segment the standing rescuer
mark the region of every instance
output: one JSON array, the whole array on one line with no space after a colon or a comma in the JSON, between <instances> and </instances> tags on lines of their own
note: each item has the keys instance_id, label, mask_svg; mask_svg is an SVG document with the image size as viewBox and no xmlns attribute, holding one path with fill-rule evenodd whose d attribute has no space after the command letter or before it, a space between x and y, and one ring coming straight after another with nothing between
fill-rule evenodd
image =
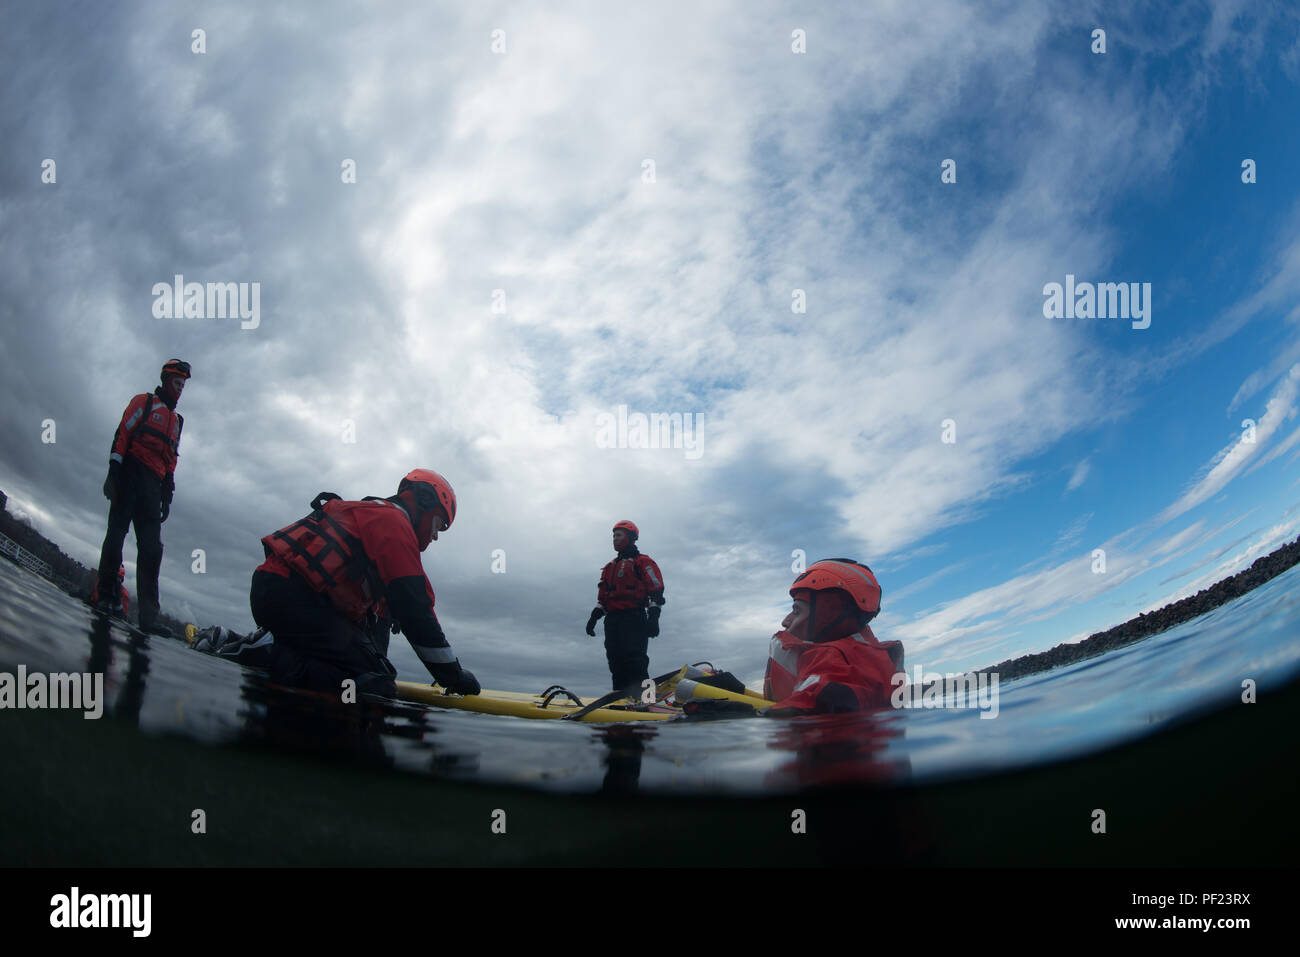
<instances>
[{"instance_id":1,"label":"standing rescuer","mask_svg":"<svg viewBox=\"0 0 1300 957\"><path fill-rule=\"evenodd\" d=\"M618 556L603 568L598 586L597 604L586 625L586 634L594 637L596 622L605 617L605 647L614 690L626 689L647 679L649 674L648 639L659 634L659 619L664 599L664 582L659 568L651 558L639 552L635 543L639 536L638 528L630 521L621 521L613 526L612 542Z\"/></svg>"},{"instance_id":2,"label":"standing rescuer","mask_svg":"<svg viewBox=\"0 0 1300 957\"><path fill-rule=\"evenodd\" d=\"M387 657L389 630L384 625L389 617L404 634L436 682L452 693L477 694L481 689L473 674L461 667L442 630L434 610L435 595L422 567L420 553L455 521L456 499L448 480L432 470L416 469L402 479L396 496L349 501L322 491L311 504L312 514L262 539L266 560L253 574L250 599L254 619L275 637L269 672L275 682L327 692L339 692L345 679L355 679L358 691L394 697L396 672Z\"/></svg>"},{"instance_id":3,"label":"standing rescuer","mask_svg":"<svg viewBox=\"0 0 1300 957\"><path fill-rule=\"evenodd\" d=\"M171 359L161 368L161 384L151 393L136 395L127 406L116 432L110 455L109 472L102 489L111 506L99 563L96 609L115 613L121 609L115 572L122 564L122 548L127 531L134 523L137 545L137 591L140 628L152 632L166 631L159 621L159 578L162 556L161 525L168 517L175 487L174 478L183 419L175 409L186 383L191 376L191 366L183 360Z\"/></svg>"}]
</instances>

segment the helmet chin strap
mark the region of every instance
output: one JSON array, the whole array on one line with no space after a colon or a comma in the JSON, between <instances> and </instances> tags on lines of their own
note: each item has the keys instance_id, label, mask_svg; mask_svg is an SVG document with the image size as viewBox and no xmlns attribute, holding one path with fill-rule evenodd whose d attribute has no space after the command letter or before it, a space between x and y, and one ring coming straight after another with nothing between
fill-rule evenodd
<instances>
[{"instance_id":1,"label":"helmet chin strap","mask_svg":"<svg viewBox=\"0 0 1300 957\"><path fill-rule=\"evenodd\" d=\"M859 610L851 601L846 608L835 619L819 629L816 633L809 636L808 640L813 643L821 643L827 640L835 640L821 637L830 633L842 622L846 620L853 620L856 624L858 617ZM808 623L809 621L809 631L815 625L816 619L815 615L816 611L817 592L813 591L810 597Z\"/></svg>"}]
</instances>

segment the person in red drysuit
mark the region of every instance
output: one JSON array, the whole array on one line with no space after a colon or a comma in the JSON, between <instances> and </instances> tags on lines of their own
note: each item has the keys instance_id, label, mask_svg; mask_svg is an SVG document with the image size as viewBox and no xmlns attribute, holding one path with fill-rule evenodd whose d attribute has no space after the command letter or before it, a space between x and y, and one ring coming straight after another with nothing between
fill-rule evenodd
<instances>
[{"instance_id":1,"label":"person in red drysuit","mask_svg":"<svg viewBox=\"0 0 1300 957\"><path fill-rule=\"evenodd\" d=\"M338 692L346 679L354 680L358 691L394 697L396 671L387 658L389 617L400 628L433 678L449 692L469 695L481 692L475 676L460 665L444 634L434 610L435 595L422 567L420 553L455 521L456 501L451 485L439 473L417 468L404 477L395 496L348 502L331 493L320 493L312 503L312 514L261 539L267 559L254 571L249 598L254 620L274 636L269 668L273 682L327 692Z\"/></svg>"},{"instance_id":2,"label":"person in red drysuit","mask_svg":"<svg viewBox=\"0 0 1300 957\"><path fill-rule=\"evenodd\" d=\"M120 600L117 608L112 610L124 616L129 612L129 596L124 584L125 570L124 565L119 566L118 576L120 593ZM94 583L90 599L92 605L97 604L99 595L99 588L98 577Z\"/></svg>"},{"instance_id":3,"label":"person in red drysuit","mask_svg":"<svg viewBox=\"0 0 1300 957\"><path fill-rule=\"evenodd\" d=\"M815 562L796 578L790 590L794 606L771 641L763 694L775 702L762 712L770 716L861 711L889 706L895 673L904 671L904 652L900 641L879 642L867 625L880 611L881 588L868 566L849 559L829 559Z\"/></svg>"},{"instance_id":4,"label":"person in red drysuit","mask_svg":"<svg viewBox=\"0 0 1300 957\"><path fill-rule=\"evenodd\" d=\"M122 548L127 531L134 524L137 543L137 594L139 602L139 624L143 631L169 635L169 629L159 621L159 577L162 557L161 524L168 518L175 487L174 478L183 419L175 409L192 369L184 360L171 359L161 368L161 384L151 393L136 395L127 406L115 434L103 493L110 503L110 514L99 561L96 610L115 613L116 583L112 569L122 564Z\"/></svg>"},{"instance_id":5,"label":"person in red drysuit","mask_svg":"<svg viewBox=\"0 0 1300 957\"><path fill-rule=\"evenodd\" d=\"M586 633L594 638L596 622L605 617L605 646L613 691L641 685L649 677L648 638L659 635L659 620L664 598L664 582L657 564L648 556L640 553L635 543L639 537L639 530L631 521L619 521L612 529L612 543L618 555L603 567L598 587L597 604L593 609L586 626Z\"/></svg>"}]
</instances>

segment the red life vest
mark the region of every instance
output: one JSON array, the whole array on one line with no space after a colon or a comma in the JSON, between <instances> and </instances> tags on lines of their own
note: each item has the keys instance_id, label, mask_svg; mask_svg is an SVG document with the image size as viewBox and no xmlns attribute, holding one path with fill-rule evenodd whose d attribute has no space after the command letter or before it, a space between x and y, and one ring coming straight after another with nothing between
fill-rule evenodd
<instances>
[{"instance_id":1,"label":"red life vest","mask_svg":"<svg viewBox=\"0 0 1300 957\"><path fill-rule=\"evenodd\" d=\"M282 569L294 571L318 592L326 595L337 609L351 620L360 622L383 601L383 586L394 578L423 573L413 529L405 511L387 500L347 501L324 492L311 503L315 510L310 515L261 539L267 558L262 569L283 574ZM367 551L367 541L379 562ZM429 589L430 607L434 599Z\"/></svg>"},{"instance_id":2,"label":"red life vest","mask_svg":"<svg viewBox=\"0 0 1300 957\"><path fill-rule=\"evenodd\" d=\"M115 436L111 458L121 463L128 452L162 480L175 471L178 454L178 446L183 426L183 417L167 406L157 395L147 393L135 396L127 406Z\"/></svg>"},{"instance_id":3,"label":"red life vest","mask_svg":"<svg viewBox=\"0 0 1300 957\"><path fill-rule=\"evenodd\" d=\"M880 642L866 625L860 632L834 641L819 643L806 642L783 630L772 637L764 687L764 696L777 702L774 707L816 711L818 694L832 683L846 686L854 693L862 710L889 706L894 673L905 670L902 643L897 641Z\"/></svg>"},{"instance_id":4,"label":"red life vest","mask_svg":"<svg viewBox=\"0 0 1300 957\"><path fill-rule=\"evenodd\" d=\"M662 595L664 588L662 576L655 562L647 556L639 553L637 555L618 558L610 562L603 568L598 588L597 603L608 612L642 608L646 606L649 596L654 594Z\"/></svg>"}]
</instances>

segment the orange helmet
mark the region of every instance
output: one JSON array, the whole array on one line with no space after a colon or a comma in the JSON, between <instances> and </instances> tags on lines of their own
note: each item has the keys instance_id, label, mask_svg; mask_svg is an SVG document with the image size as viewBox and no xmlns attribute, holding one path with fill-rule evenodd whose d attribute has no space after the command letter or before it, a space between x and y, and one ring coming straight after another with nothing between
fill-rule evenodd
<instances>
[{"instance_id":1,"label":"orange helmet","mask_svg":"<svg viewBox=\"0 0 1300 957\"><path fill-rule=\"evenodd\" d=\"M162 368L160 375L161 379L165 382L170 377L179 375L188 380L191 376L191 367L189 363L185 361L177 359L170 359Z\"/></svg>"},{"instance_id":2,"label":"orange helmet","mask_svg":"<svg viewBox=\"0 0 1300 957\"><path fill-rule=\"evenodd\" d=\"M630 521L623 520L618 522L613 526L613 530L617 530L621 529L627 532L631 541L635 542L639 536L639 531L636 525Z\"/></svg>"},{"instance_id":3,"label":"orange helmet","mask_svg":"<svg viewBox=\"0 0 1300 957\"><path fill-rule=\"evenodd\" d=\"M437 472L426 469L414 469L402 479L398 490L399 494L408 489L414 489L418 506L422 512L440 506L445 514L447 529L453 524L456 513L456 499L454 491L448 481Z\"/></svg>"},{"instance_id":4,"label":"orange helmet","mask_svg":"<svg viewBox=\"0 0 1300 957\"><path fill-rule=\"evenodd\" d=\"M796 598L795 592L800 590L823 591L838 589L846 593L864 614L874 617L879 613L882 590L873 572L864 564L848 559L824 559L815 562L796 578L790 589L791 596Z\"/></svg>"}]
</instances>

